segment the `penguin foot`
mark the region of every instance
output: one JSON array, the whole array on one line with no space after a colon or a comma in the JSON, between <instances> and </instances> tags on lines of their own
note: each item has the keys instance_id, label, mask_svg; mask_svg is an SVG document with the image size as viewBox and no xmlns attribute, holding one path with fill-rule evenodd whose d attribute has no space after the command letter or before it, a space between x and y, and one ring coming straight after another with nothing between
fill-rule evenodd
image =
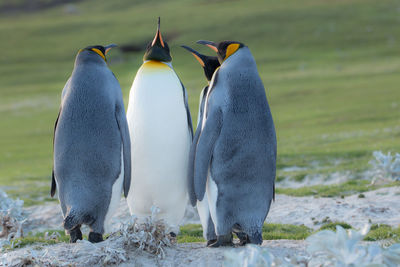
<instances>
[{"instance_id":1,"label":"penguin foot","mask_svg":"<svg viewBox=\"0 0 400 267\"><path fill-rule=\"evenodd\" d=\"M103 242L101 241L103 241L103 237L102 234L93 232L90 232L88 238L89 241L93 243Z\"/></svg>"},{"instance_id":2,"label":"penguin foot","mask_svg":"<svg viewBox=\"0 0 400 267\"><path fill-rule=\"evenodd\" d=\"M214 248L222 246L233 246L232 238L233 239L232 233L230 233L226 235L217 236L217 241L209 245L208 246L208 247L212 247Z\"/></svg>"},{"instance_id":3,"label":"penguin foot","mask_svg":"<svg viewBox=\"0 0 400 267\"><path fill-rule=\"evenodd\" d=\"M262 234L259 232L257 232L253 234L248 236L249 239L249 243L261 245L263 241Z\"/></svg>"},{"instance_id":4,"label":"penguin foot","mask_svg":"<svg viewBox=\"0 0 400 267\"><path fill-rule=\"evenodd\" d=\"M213 240L208 240L207 243L207 247L208 247L212 244L217 242L217 239L211 239Z\"/></svg>"},{"instance_id":5,"label":"penguin foot","mask_svg":"<svg viewBox=\"0 0 400 267\"><path fill-rule=\"evenodd\" d=\"M176 234L173 232L171 232L169 233L171 237L176 237Z\"/></svg>"},{"instance_id":6,"label":"penguin foot","mask_svg":"<svg viewBox=\"0 0 400 267\"><path fill-rule=\"evenodd\" d=\"M70 243L76 243L77 240L81 240L83 239L81 229L80 231L80 226L79 226L75 228L70 231Z\"/></svg>"},{"instance_id":7,"label":"penguin foot","mask_svg":"<svg viewBox=\"0 0 400 267\"><path fill-rule=\"evenodd\" d=\"M236 232L237 238L238 236L240 243L239 241L239 246L243 246L251 242L250 241L250 240L247 234L243 232L238 232L237 234Z\"/></svg>"}]
</instances>

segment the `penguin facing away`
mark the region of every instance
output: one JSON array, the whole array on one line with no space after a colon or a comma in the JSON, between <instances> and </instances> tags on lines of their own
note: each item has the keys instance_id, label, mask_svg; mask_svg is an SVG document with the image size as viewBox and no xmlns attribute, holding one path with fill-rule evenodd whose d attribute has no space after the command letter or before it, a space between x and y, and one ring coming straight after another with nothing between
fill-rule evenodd
<instances>
[{"instance_id":1,"label":"penguin facing away","mask_svg":"<svg viewBox=\"0 0 400 267\"><path fill-rule=\"evenodd\" d=\"M207 41L199 41L198 43L204 44L216 51L221 65L215 72L211 81L205 102L200 136L196 148L193 170L188 171L194 173L194 189L196 197L201 202L207 194L212 220L215 226L217 241L210 247L215 247L232 244L232 231L236 232L242 244L249 243L262 244L262 226L268 213L271 202L274 198L274 188L276 169L276 160L277 148L275 128L262 81L258 73L255 61L249 49L242 43L231 41L225 41L217 44Z\"/></svg>"},{"instance_id":2,"label":"penguin facing away","mask_svg":"<svg viewBox=\"0 0 400 267\"><path fill-rule=\"evenodd\" d=\"M115 45L107 46L90 46L80 50L76 57L74 69L63 90L59 113L55 123L53 144L54 148L54 156L51 191L53 197L57 189L62 211L64 218L64 228L70 235L70 241L75 242L83 237L80 228L82 224L87 224L90 228L88 239L92 242L100 242L104 233L113 214L119 205L122 189L126 198L129 191L131 171L130 140L121 89L117 80L106 64L106 54Z\"/></svg>"},{"instance_id":3,"label":"penguin facing away","mask_svg":"<svg viewBox=\"0 0 400 267\"><path fill-rule=\"evenodd\" d=\"M215 71L220 65L217 57L213 56L208 56L201 54L188 46L182 45L182 47L191 52L194 57L198 60L200 64L203 68L206 79L207 79L208 85L204 87L200 94L199 109L198 114L197 125L197 129L193 139L193 142L190 149L189 160L189 170L193 170L194 157L199 136L200 136L203 115L205 100L209 88L209 84ZM203 236L207 241L207 245L215 243L216 239L214 224L212 221L209 209L207 194L202 201L197 200L194 190L194 173L192 172L188 174L188 188L189 198L192 206L197 206L197 208L202 226L203 230Z\"/></svg>"},{"instance_id":4,"label":"penguin facing away","mask_svg":"<svg viewBox=\"0 0 400 267\"><path fill-rule=\"evenodd\" d=\"M189 150L193 135L192 124L187 98L186 90L174 70L171 63L172 60L168 45L163 39L160 30L160 20L159 18L157 31L153 40L149 44L143 58L144 62L138 71L133 82L130 92L127 116L132 142L132 172L131 189L128 196L128 204L131 214L138 216L139 220L151 214L151 206L157 206L160 210L158 219L163 219L169 225L172 232L179 232L179 224L184 215L187 202L187 170Z\"/></svg>"},{"instance_id":5,"label":"penguin facing away","mask_svg":"<svg viewBox=\"0 0 400 267\"><path fill-rule=\"evenodd\" d=\"M180 46L184 48L187 50L192 53L192 54L198 61L203 68L206 79L207 79L208 85L204 87L200 94L199 106L199 110L197 120L197 125L198 127L200 121L202 118L202 113L204 108L205 96L207 95L208 87L209 89L209 84L215 71L220 65L220 64L217 57L213 56L208 56L204 55L189 47L184 45Z\"/></svg>"}]
</instances>

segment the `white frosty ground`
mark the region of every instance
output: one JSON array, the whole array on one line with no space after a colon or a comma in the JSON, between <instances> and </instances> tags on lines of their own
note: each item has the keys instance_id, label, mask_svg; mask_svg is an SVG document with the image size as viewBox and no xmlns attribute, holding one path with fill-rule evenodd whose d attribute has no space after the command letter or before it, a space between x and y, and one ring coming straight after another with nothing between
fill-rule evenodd
<instances>
[{"instance_id":1,"label":"white frosty ground","mask_svg":"<svg viewBox=\"0 0 400 267\"><path fill-rule=\"evenodd\" d=\"M400 223L400 187L390 187L364 193L365 198L358 198L358 194L343 199L337 198L292 197L278 194L267 218L267 222L294 224L303 224L310 227L319 228L319 224L315 226L314 221L321 221L327 217L332 221L344 221L356 227L361 227L365 223L369 221L373 223L383 223L398 227ZM192 243L188 244L179 244L173 247L165 248L166 256L164 260L140 250L132 250L128 255L129 259L120 266L221 266L223 261L223 255L229 248L221 248L215 249L205 248L205 243ZM35 251L40 255L44 254L52 262L71 263L77 266L96 266L100 262L93 262L96 258L90 256L87 250L89 245L87 243L69 244L61 243ZM30 230L37 231L48 229L62 229L62 219L59 206L55 204L27 208L29 220L25 224L25 233ZM272 241L264 241L263 246L269 250L275 257L281 258L292 255L306 255L306 242L291 240L276 240ZM129 218L128 207L123 199L113 222L114 228L118 228L121 222L126 222ZM0 256L0 259L6 257L9 262L22 256L30 254L32 247L15 250ZM188 208L184 223L200 223L193 209ZM99 251L104 251L110 245L107 241L94 245ZM239 252L242 248L234 248Z\"/></svg>"},{"instance_id":2,"label":"white frosty ground","mask_svg":"<svg viewBox=\"0 0 400 267\"><path fill-rule=\"evenodd\" d=\"M129 267L127 266L170 266L185 267L222 266L225 252L232 249L239 251L244 247L234 248L220 248L214 249L205 247L204 243L187 243L165 248L166 257L162 259L141 250L133 250L129 252L129 259L117 266ZM35 250L35 254L39 256L45 255L46 262L50 262L56 266L61 266L69 264L73 266L100 266L104 264L99 257L93 257L88 250L105 250L107 245L106 241L94 245L95 249L84 243L70 244L60 243L41 250ZM306 255L305 248L305 241L283 240L275 240L273 241L264 241L262 246L267 248L274 255L281 258L291 255ZM12 264L20 262L19 258L22 256L31 255L32 248L25 248L0 256L0 266L2 256L7 257L8 262ZM109 266L115 266L111 264Z\"/></svg>"},{"instance_id":3,"label":"white frosty ground","mask_svg":"<svg viewBox=\"0 0 400 267\"><path fill-rule=\"evenodd\" d=\"M400 225L400 186L394 187L382 188L377 190L363 193L366 198L359 198L358 194L342 198L293 197L284 195L276 195L276 201L272 205L266 221L270 223L279 223L300 225L303 224L314 229L321 227L313 222L322 222L327 216L332 222L339 221L346 222L356 228L360 228L366 223L384 223L396 227Z\"/></svg>"},{"instance_id":4,"label":"white frosty ground","mask_svg":"<svg viewBox=\"0 0 400 267\"><path fill-rule=\"evenodd\" d=\"M359 198L358 194L342 198L293 197L284 195L277 195L275 201L271 204L271 209L267 217L266 223L279 223L301 225L303 224L307 226L315 229L321 226L314 223L323 221L328 216L330 221L343 221L352 225L353 227L360 228L366 223L384 223L396 227L400 225L400 186L394 187L382 188L377 190L364 193L365 198ZM49 204L51 205L35 206L27 208L28 216L28 220L25 224L25 233L32 231L40 231L48 229L62 229L62 215L58 204ZM125 200L121 199L121 204L113 220L113 229L118 229L121 222L127 222L129 218L129 211ZM199 219L193 208L188 207L183 224L194 223L200 223Z\"/></svg>"}]
</instances>

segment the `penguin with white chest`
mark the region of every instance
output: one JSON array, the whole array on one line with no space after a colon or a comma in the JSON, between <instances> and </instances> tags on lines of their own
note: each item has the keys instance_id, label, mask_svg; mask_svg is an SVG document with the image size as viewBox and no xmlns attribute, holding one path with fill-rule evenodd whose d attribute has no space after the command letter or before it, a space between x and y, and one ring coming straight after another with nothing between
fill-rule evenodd
<instances>
[{"instance_id":1,"label":"penguin with white chest","mask_svg":"<svg viewBox=\"0 0 400 267\"><path fill-rule=\"evenodd\" d=\"M198 140L200 135L205 101L209 87L209 84L215 71L220 65L217 57L213 56L208 56L201 54L195 50L187 46L183 45L182 47L189 51L198 61L203 68L204 72L206 78L208 83L203 89L200 94L199 108L197 122L197 129L193 139L193 142L191 146L189 157L189 170L192 170L193 170L194 159L195 152ZM214 226L210 214L207 195L205 195L202 201L197 200L194 190L194 175L193 171L188 174L188 188L189 198L192 206L197 206L197 208L202 226L203 230L203 236L207 241L207 246L216 242L216 236Z\"/></svg>"},{"instance_id":2,"label":"penguin with white chest","mask_svg":"<svg viewBox=\"0 0 400 267\"><path fill-rule=\"evenodd\" d=\"M179 231L178 226L183 217L187 203L187 174L188 156L193 134L191 118L187 100L187 92L174 70L171 63L172 60L168 45L163 39L160 30L160 20L158 20L158 26L156 34L152 42L148 46L144 56L144 62L138 71L131 87L127 115L128 123L131 135L132 147L132 171L131 190L128 196L128 205L131 213L141 218L151 215L151 207L156 205L160 210L158 218L163 219L171 228L174 233Z\"/></svg>"},{"instance_id":3,"label":"penguin with white chest","mask_svg":"<svg viewBox=\"0 0 400 267\"><path fill-rule=\"evenodd\" d=\"M242 244L247 243L262 244L262 226L268 213L271 202L274 198L274 188L276 169L276 158L277 148L275 128L263 85L258 73L255 61L248 47L239 42L225 41L217 44L207 41L199 41L198 43L204 44L216 51L221 65L214 73L206 98L200 135L196 148L193 170L188 170L194 172L194 187L196 198L201 202L207 193L212 220L214 223L217 237L217 241L209 246L214 247L232 244L232 231L238 233Z\"/></svg>"},{"instance_id":4,"label":"penguin with white chest","mask_svg":"<svg viewBox=\"0 0 400 267\"><path fill-rule=\"evenodd\" d=\"M80 228L82 224L87 224L90 228L88 239L92 242L99 242L103 240L102 236L114 212L119 205L122 189L126 197L130 189L131 163L130 152L131 148L129 132L120 85L106 63L106 54L114 45L104 46L91 46L80 50L76 57L74 69L63 90L60 110L54 128L54 161L51 191L53 197L58 187L58 194L64 218L64 227L70 235L70 241L75 242L83 237Z\"/></svg>"}]
</instances>

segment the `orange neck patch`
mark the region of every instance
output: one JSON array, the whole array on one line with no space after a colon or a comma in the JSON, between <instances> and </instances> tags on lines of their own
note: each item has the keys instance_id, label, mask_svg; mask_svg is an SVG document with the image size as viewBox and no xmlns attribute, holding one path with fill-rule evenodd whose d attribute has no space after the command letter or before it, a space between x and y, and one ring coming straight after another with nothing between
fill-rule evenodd
<instances>
[{"instance_id":1,"label":"orange neck patch","mask_svg":"<svg viewBox=\"0 0 400 267\"><path fill-rule=\"evenodd\" d=\"M164 68L169 69L169 67L165 64L159 61L154 60L150 60L148 61L144 63L143 62L143 67L150 68L155 68L160 69Z\"/></svg>"},{"instance_id":2,"label":"orange neck patch","mask_svg":"<svg viewBox=\"0 0 400 267\"><path fill-rule=\"evenodd\" d=\"M226 59L238 50L240 46L240 44L234 43L235 44L231 44L227 47L226 52L226 54L224 60Z\"/></svg>"},{"instance_id":3,"label":"orange neck patch","mask_svg":"<svg viewBox=\"0 0 400 267\"><path fill-rule=\"evenodd\" d=\"M104 60L105 62L106 60L105 56L99 49L95 48L92 48L91 50L96 53L100 55Z\"/></svg>"}]
</instances>

